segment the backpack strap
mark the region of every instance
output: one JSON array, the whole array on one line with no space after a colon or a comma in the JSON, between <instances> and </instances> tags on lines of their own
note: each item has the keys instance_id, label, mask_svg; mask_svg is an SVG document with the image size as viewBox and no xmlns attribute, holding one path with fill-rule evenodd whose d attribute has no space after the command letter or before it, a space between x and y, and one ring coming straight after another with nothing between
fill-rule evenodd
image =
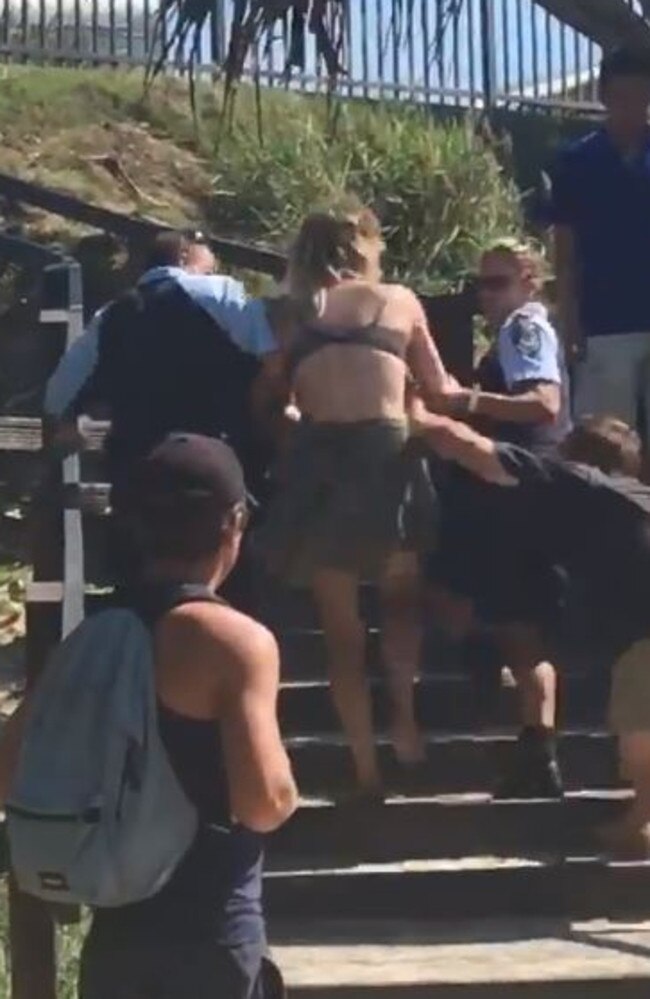
<instances>
[{"instance_id":1,"label":"backpack strap","mask_svg":"<svg viewBox=\"0 0 650 999\"><path fill-rule=\"evenodd\" d=\"M144 620L148 627L153 627L158 620L174 608L188 603L207 602L227 606L227 602L221 598L207 585L194 583L161 583L144 586L134 593L129 603L132 608Z\"/></svg>"}]
</instances>

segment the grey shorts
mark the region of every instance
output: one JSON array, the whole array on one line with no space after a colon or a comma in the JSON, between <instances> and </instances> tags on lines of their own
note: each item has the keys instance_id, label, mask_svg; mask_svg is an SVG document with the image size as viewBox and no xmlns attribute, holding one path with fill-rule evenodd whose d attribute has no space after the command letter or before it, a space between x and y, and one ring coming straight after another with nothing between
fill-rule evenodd
<instances>
[{"instance_id":1,"label":"grey shorts","mask_svg":"<svg viewBox=\"0 0 650 999\"><path fill-rule=\"evenodd\" d=\"M638 422L639 404L643 403L646 433L650 433L650 331L640 331L590 337L586 344L586 355L575 371L575 390L574 407L576 416L597 415L615 416L635 428Z\"/></svg>"},{"instance_id":2,"label":"grey shorts","mask_svg":"<svg viewBox=\"0 0 650 999\"><path fill-rule=\"evenodd\" d=\"M119 944L100 939L91 933L84 944L81 961L79 985L79 999L191 999L282 999L284 992L280 973L265 955L265 948L258 943L241 945L237 947L224 947L210 942L169 944L169 942L134 945L126 941Z\"/></svg>"}]
</instances>

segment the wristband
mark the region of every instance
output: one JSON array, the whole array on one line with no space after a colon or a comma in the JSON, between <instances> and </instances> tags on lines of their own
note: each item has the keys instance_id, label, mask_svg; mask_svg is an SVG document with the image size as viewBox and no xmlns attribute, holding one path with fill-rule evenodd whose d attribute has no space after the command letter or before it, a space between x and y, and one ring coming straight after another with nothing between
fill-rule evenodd
<instances>
[{"instance_id":1,"label":"wristband","mask_svg":"<svg viewBox=\"0 0 650 999\"><path fill-rule=\"evenodd\" d=\"M475 384L472 389L471 393L468 400L468 404L467 408L468 414L475 414L477 410L481 391L481 385Z\"/></svg>"}]
</instances>

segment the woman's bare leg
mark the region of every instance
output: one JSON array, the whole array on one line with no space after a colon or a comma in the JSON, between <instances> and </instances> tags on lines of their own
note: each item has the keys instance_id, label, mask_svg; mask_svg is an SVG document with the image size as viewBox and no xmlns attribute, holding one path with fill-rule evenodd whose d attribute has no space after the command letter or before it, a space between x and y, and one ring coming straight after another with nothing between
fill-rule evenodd
<instances>
[{"instance_id":1,"label":"woman's bare leg","mask_svg":"<svg viewBox=\"0 0 650 999\"><path fill-rule=\"evenodd\" d=\"M599 837L605 846L620 859L648 859L650 855L650 732L643 731L620 733L619 738L619 753L621 777L632 784L635 792L635 800L623 816L598 831Z\"/></svg>"},{"instance_id":2,"label":"woman's bare leg","mask_svg":"<svg viewBox=\"0 0 650 999\"><path fill-rule=\"evenodd\" d=\"M340 570L319 570L313 579L313 593L318 609L327 647L329 677L333 701L351 749L358 785L365 790L377 790L381 782L373 730L371 699L365 665L366 631L358 609L358 578Z\"/></svg>"},{"instance_id":3,"label":"woman's bare leg","mask_svg":"<svg viewBox=\"0 0 650 999\"><path fill-rule=\"evenodd\" d=\"M382 615L381 646L383 663L386 673L392 715L390 731L395 754L401 764L414 764L426 759L426 744L416 720L415 709L415 682L419 667L423 633L422 585L416 556L406 553L400 553L391 559L380 584Z\"/></svg>"}]
</instances>

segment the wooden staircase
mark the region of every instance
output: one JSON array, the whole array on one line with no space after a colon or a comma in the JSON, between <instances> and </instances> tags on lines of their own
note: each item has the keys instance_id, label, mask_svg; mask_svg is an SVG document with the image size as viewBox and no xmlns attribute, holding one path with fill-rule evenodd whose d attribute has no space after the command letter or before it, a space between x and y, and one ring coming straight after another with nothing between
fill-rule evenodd
<instances>
[{"instance_id":1,"label":"wooden staircase","mask_svg":"<svg viewBox=\"0 0 650 999\"><path fill-rule=\"evenodd\" d=\"M389 746L380 738L381 754L390 794L385 805L351 808L333 805L332 799L349 780L349 760L328 699L321 638L308 600L273 588L262 603L262 615L281 638L284 670L279 712L304 800L297 814L271 841L267 866L266 900L272 944L294 996L315 999L445 996L473 999L501 996L559 999L650 995L650 904L650 864L611 864L598 855L592 829L624 809L631 792L617 782L614 742L603 729L606 683L597 675L574 671L565 677L560 752L569 791L565 801L491 802L490 789L516 734L515 691L505 688L493 718L486 724L470 679L430 642L418 688L418 709L428 733L428 771L409 786L394 766ZM377 719L386 720L371 599L363 599L370 627L370 662Z\"/></svg>"},{"instance_id":2,"label":"wooden staircase","mask_svg":"<svg viewBox=\"0 0 650 999\"><path fill-rule=\"evenodd\" d=\"M621 810L631 794L617 782L613 741L603 730L606 685L600 677L576 670L566 675L560 753L570 794L564 802L491 802L490 789L516 733L515 693L507 688L488 723L469 678L434 642L429 643L417 695L419 714L428 734L428 771L409 786L393 765L389 746L379 739L389 793L387 804L357 808L333 805L333 798L349 781L349 761L328 697L322 640L309 599L266 582L260 594L260 615L279 636L283 661L280 717L303 797L298 814L270 840L265 888L271 946L297 999L419 999L423 997L558 999L649 997L650 993L650 864L610 864L597 855L592 827ZM106 489L96 486L80 488L87 583L101 584L106 542ZM386 717L372 593L361 594L369 629L369 665L379 729ZM87 611L103 606L105 596L87 595ZM95 475L91 453L85 475Z\"/></svg>"}]
</instances>

